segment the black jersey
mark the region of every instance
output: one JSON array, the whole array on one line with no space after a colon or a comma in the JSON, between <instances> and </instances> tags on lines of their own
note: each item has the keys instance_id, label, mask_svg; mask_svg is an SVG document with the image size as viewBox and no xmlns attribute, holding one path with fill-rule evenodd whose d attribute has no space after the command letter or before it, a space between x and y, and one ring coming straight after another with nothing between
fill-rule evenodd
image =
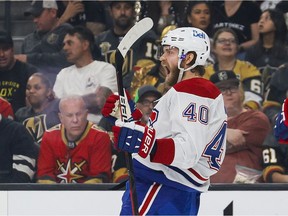
<instances>
[{"instance_id":1,"label":"black jersey","mask_svg":"<svg viewBox=\"0 0 288 216\"><path fill-rule=\"evenodd\" d=\"M136 65L139 60L144 59L148 59L152 61L156 62L157 56L157 45L154 43L157 37L155 33L151 30L145 34L138 40L133 45L127 53L124 63L123 68L123 83L125 88L129 88L133 77L134 66ZM115 59L115 54L117 47L122 39L123 39L124 35L117 35L110 29L97 36L95 40L96 46L96 50L95 54L96 59L108 62L116 66Z\"/></svg>"}]
</instances>

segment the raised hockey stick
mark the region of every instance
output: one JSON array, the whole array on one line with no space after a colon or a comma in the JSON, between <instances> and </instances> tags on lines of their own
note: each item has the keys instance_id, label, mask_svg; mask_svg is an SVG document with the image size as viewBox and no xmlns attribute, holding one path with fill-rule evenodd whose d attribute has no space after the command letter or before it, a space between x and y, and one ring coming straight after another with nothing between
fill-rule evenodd
<instances>
[{"instance_id":1,"label":"raised hockey stick","mask_svg":"<svg viewBox=\"0 0 288 216\"><path fill-rule=\"evenodd\" d=\"M117 48L115 55L116 65L116 73L118 85L118 91L120 99L121 121L127 121L131 117L131 113L129 107L127 99L123 85L122 70L124 59L128 51L135 42L143 35L150 30L153 26L153 22L151 18L144 18L138 22L129 30L121 41ZM133 215L139 215L138 209L138 205L136 189L135 182L134 173L131 154L125 153L126 164L127 166L129 177L130 194L132 207L132 211Z\"/></svg>"}]
</instances>

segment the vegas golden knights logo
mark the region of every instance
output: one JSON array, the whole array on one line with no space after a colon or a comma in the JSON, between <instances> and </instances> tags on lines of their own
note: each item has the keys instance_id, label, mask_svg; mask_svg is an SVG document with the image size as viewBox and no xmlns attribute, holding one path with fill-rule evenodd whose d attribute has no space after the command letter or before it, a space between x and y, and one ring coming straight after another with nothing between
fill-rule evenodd
<instances>
[{"instance_id":1,"label":"vegas golden knights logo","mask_svg":"<svg viewBox=\"0 0 288 216\"><path fill-rule=\"evenodd\" d=\"M42 140L42 137L44 133L47 129L46 124L46 114L42 114L34 117L27 118L23 123L26 128L32 136L37 143L40 144Z\"/></svg>"},{"instance_id":2,"label":"vegas golden knights logo","mask_svg":"<svg viewBox=\"0 0 288 216\"><path fill-rule=\"evenodd\" d=\"M57 161L57 169L60 173L57 176L60 180L61 183L77 183L77 180L83 178L84 176L80 173L84 170L83 169L84 164L88 164L86 160L82 160L84 161L78 163L74 162L71 161L71 159L70 157L67 163L63 162L63 163L58 160Z\"/></svg>"}]
</instances>

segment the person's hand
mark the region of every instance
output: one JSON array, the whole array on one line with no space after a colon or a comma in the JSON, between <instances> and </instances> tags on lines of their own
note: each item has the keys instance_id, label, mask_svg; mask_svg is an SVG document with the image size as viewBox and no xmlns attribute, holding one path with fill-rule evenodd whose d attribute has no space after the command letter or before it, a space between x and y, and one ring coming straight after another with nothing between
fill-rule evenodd
<instances>
[{"instance_id":1,"label":"person's hand","mask_svg":"<svg viewBox=\"0 0 288 216\"><path fill-rule=\"evenodd\" d=\"M69 1L69 2L65 10L63 15L69 19L77 15L77 14L85 11L84 4L83 5L82 1Z\"/></svg>"},{"instance_id":2,"label":"person's hand","mask_svg":"<svg viewBox=\"0 0 288 216\"><path fill-rule=\"evenodd\" d=\"M276 138L280 143L284 143L287 144L288 142L288 99L285 99L282 105L282 110L278 115L276 118L274 130L274 134Z\"/></svg>"},{"instance_id":3,"label":"person's hand","mask_svg":"<svg viewBox=\"0 0 288 216\"><path fill-rule=\"evenodd\" d=\"M27 61L27 55L23 54L18 54L14 56L15 58L16 59L22 62L26 63Z\"/></svg>"},{"instance_id":4,"label":"person's hand","mask_svg":"<svg viewBox=\"0 0 288 216\"><path fill-rule=\"evenodd\" d=\"M128 122L124 123L124 122L118 120L117 122L116 120L116 126L113 126L112 128L114 135L114 139L115 147L118 149L131 153L138 153L141 157L146 158L150 153L154 145L155 141L155 133L156 135L154 128L146 126L139 125L134 122Z\"/></svg>"},{"instance_id":5,"label":"person's hand","mask_svg":"<svg viewBox=\"0 0 288 216\"><path fill-rule=\"evenodd\" d=\"M108 97L102 109L102 115L108 119L111 123L115 124L115 122L116 120L121 118L120 107L119 103L120 103L119 99L119 95L113 94ZM129 121L140 121L141 117L142 119L142 114L140 110L136 108L135 102L132 100L128 92L125 92L126 104L126 113L128 116Z\"/></svg>"},{"instance_id":6,"label":"person's hand","mask_svg":"<svg viewBox=\"0 0 288 216\"><path fill-rule=\"evenodd\" d=\"M227 131L227 140L229 144L227 146L227 152L233 152L242 148L245 146L246 140L245 135L249 134L249 132L242 130L238 129L234 129L228 128Z\"/></svg>"},{"instance_id":7,"label":"person's hand","mask_svg":"<svg viewBox=\"0 0 288 216\"><path fill-rule=\"evenodd\" d=\"M284 124L288 127L288 99L285 99L282 105L282 112Z\"/></svg>"},{"instance_id":8,"label":"person's hand","mask_svg":"<svg viewBox=\"0 0 288 216\"><path fill-rule=\"evenodd\" d=\"M75 1L69 1L66 7L64 12L61 16L58 22L58 25L60 25L66 22L70 19L77 15L77 14L85 11L84 4L83 5L82 1L77 1L73 0Z\"/></svg>"}]
</instances>

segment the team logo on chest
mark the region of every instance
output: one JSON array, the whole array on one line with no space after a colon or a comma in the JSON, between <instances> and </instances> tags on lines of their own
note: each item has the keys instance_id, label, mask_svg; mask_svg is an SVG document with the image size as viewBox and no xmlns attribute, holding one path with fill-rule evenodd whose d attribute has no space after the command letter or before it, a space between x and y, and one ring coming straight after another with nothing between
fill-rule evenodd
<instances>
[{"instance_id":1,"label":"team logo on chest","mask_svg":"<svg viewBox=\"0 0 288 216\"><path fill-rule=\"evenodd\" d=\"M44 133L47 129L46 124L46 114L42 114L40 115L28 118L27 119L23 121L23 123L26 128L33 137L36 142L40 144L42 140L42 137Z\"/></svg>"},{"instance_id":2,"label":"team logo on chest","mask_svg":"<svg viewBox=\"0 0 288 216\"><path fill-rule=\"evenodd\" d=\"M79 182L76 180L80 179L84 177L81 173L83 171L83 167L86 162L85 160L81 162L77 163L75 162L71 162L71 158L70 158L67 163L66 165L64 161L63 163L58 160L57 161L57 171L58 169L61 173L56 176L60 179L61 184L62 183L75 183Z\"/></svg>"},{"instance_id":3,"label":"team logo on chest","mask_svg":"<svg viewBox=\"0 0 288 216\"><path fill-rule=\"evenodd\" d=\"M149 126L153 126L153 125L158 119L159 111L157 109L153 109L151 115L150 113L149 122Z\"/></svg>"}]
</instances>

